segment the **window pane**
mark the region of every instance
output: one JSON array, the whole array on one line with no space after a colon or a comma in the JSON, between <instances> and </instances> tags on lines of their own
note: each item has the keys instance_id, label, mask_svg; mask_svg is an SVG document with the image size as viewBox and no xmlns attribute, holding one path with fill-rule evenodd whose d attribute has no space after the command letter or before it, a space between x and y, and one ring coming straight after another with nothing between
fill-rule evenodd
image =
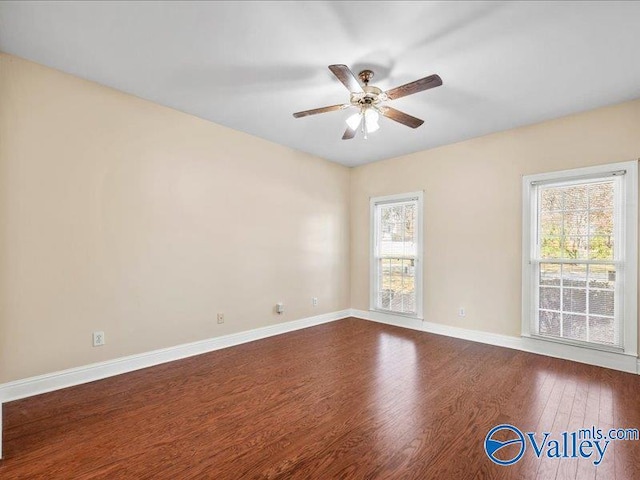
<instances>
[{"instance_id":1,"label":"window pane","mask_svg":"<svg viewBox=\"0 0 640 480\"><path fill-rule=\"evenodd\" d=\"M609 316L614 316L614 291L606 290L589 290L589 313L591 314Z\"/></svg>"},{"instance_id":2,"label":"window pane","mask_svg":"<svg viewBox=\"0 0 640 480\"><path fill-rule=\"evenodd\" d=\"M589 289L609 289L613 290L615 286L616 274L615 265L589 265Z\"/></svg>"},{"instance_id":3,"label":"window pane","mask_svg":"<svg viewBox=\"0 0 640 480\"><path fill-rule=\"evenodd\" d=\"M540 266L540 280L539 278L540 285L560 286L561 278L562 264L541 263Z\"/></svg>"},{"instance_id":4,"label":"window pane","mask_svg":"<svg viewBox=\"0 0 640 480\"><path fill-rule=\"evenodd\" d=\"M534 254L538 262L539 271L537 288L538 304L537 324L535 331L542 335L612 345L618 345L621 340L619 333L620 325L615 308L616 302L616 267L614 260L625 260L615 250L618 246L615 234L618 230L615 221L624 217L624 211L619 217L616 190L622 178L606 177L598 180L586 180L582 183L552 185L548 184L537 187L537 212L532 239L539 250ZM608 264L589 264L593 260L611 262ZM570 263L555 263L561 260Z\"/></svg>"},{"instance_id":5,"label":"window pane","mask_svg":"<svg viewBox=\"0 0 640 480\"><path fill-rule=\"evenodd\" d=\"M379 234L378 243L379 255L387 257L416 256L417 252L416 211L416 204L402 204L400 205L385 205L379 206Z\"/></svg>"},{"instance_id":6,"label":"window pane","mask_svg":"<svg viewBox=\"0 0 640 480\"><path fill-rule=\"evenodd\" d=\"M560 313L556 312L552 312L540 310L539 313L539 333L542 335L560 336Z\"/></svg>"},{"instance_id":7,"label":"window pane","mask_svg":"<svg viewBox=\"0 0 640 480\"><path fill-rule=\"evenodd\" d=\"M611 181L600 183L595 183L589 184L589 201L591 209L613 209L614 199L613 192L614 194L614 183Z\"/></svg>"},{"instance_id":8,"label":"window pane","mask_svg":"<svg viewBox=\"0 0 640 480\"><path fill-rule=\"evenodd\" d=\"M563 257L569 259L588 259L588 237L584 236L565 236L564 239L564 253Z\"/></svg>"},{"instance_id":9,"label":"window pane","mask_svg":"<svg viewBox=\"0 0 640 480\"><path fill-rule=\"evenodd\" d=\"M597 236L593 236L589 238L589 258L593 259L606 260L613 260L613 236L605 236L599 235Z\"/></svg>"},{"instance_id":10,"label":"window pane","mask_svg":"<svg viewBox=\"0 0 640 480\"><path fill-rule=\"evenodd\" d=\"M568 287L580 287L585 288L587 285L587 265L581 264L564 264L562 271L562 282L563 286Z\"/></svg>"},{"instance_id":11,"label":"window pane","mask_svg":"<svg viewBox=\"0 0 640 480\"><path fill-rule=\"evenodd\" d=\"M563 217L562 212L541 212L540 219L540 229L542 237L551 236L559 236L563 234Z\"/></svg>"},{"instance_id":12,"label":"window pane","mask_svg":"<svg viewBox=\"0 0 640 480\"><path fill-rule=\"evenodd\" d=\"M403 206L399 205L384 205L379 207L380 209L379 246L381 255L387 256L394 255L403 255L404 241L402 228L403 212Z\"/></svg>"},{"instance_id":13,"label":"window pane","mask_svg":"<svg viewBox=\"0 0 640 480\"><path fill-rule=\"evenodd\" d=\"M563 217L564 221L564 235L575 236L585 235L588 233L589 219L589 213L586 209L582 211L566 211Z\"/></svg>"},{"instance_id":14,"label":"window pane","mask_svg":"<svg viewBox=\"0 0 640 480\"><path fill-rule=\"evenodd\" d=\"M564 288L562 295L563 299L563 303L562 310L565 312L586 313L586 301L587 293L586 289L568 288Z\"/></svg>"},{"instance_id":15,"label":"window pane","mask_svg":"<svg viewBox=\"0 0 640 480\"><path fill-rule=\"evenodd\" d=\"M403 282L400 294L402 298L402 312L415 312L416 308L415 303L415 261L405 259L403 262Z\"/></svg>"},{"instance_id":16,"label":"window pane","mask_svg":"<svg viewBox=\"0 0 640 480\"><path fill-rule=\"evenodd\" d=\"M379 259L379 265L380 281L379 302L378 304L380 308L389 309L391 304L392 293L391 282L391 261L388 259Z\"/></svg>"},{"instance_id":17,"label":"window pane","mask_svg":"<svg viewBox=\"0 0 640 480\"><path fill-rule=\"evenodd\" d=\"M376 241L377 251L378 291L375 296L376 302L376 308L402 313L417 314L416 289L415 291L416 260L418 253L418 238L417 225L418 205L416 201L403 200L396 203L376 205L376 214L377 236Z\"/></svg>"},{"instance_id":18,"label":"window pane","mask_svg":"<svg viewBox=\"0 0 640 480\"><path fill-rule=\"evenodd\" d=\"M390 289L383 289L380 293L380 301L378 305L380 309L381 308L386 310L390 310L391 307L392 293Z\"/></svg>"},{"instance_id":19,"label":"window pane","mask_svg":"<svg viewBox=\"0 0 640 480\"><path fill-rule=\"evenodd\" d=\"M401 313L416 313L415 270L415 261L410 259L394 258L379 259L379 270L381 278L379 284L381 289L378 296L378 308L389 310Z\"/></svg>"},{"instance_id":20,"label":"window pane","mask_svg":"<svg viewBox=\"0 0 640 480\"><path fill-rule=\"evenodd\" d=\"M574 185L576 186L564 187L564 211L579 210L586 210L588 207L588 185Z\"/></svg>"},{"instance_id":21,"label":"window pane","mask_svg":"<svg viewBox=\"0 0 640 480\"><path fill-rule=\"evenodd\" d=\"M542 187L539 199L539 258L546 259L556 258L581 260L588 259L610 260L614 258L614 243L613 239L614 225L613 181L597 183L588 183L581 185L558 187Z\"/></svg>"},{"instance_id":22,"label":"window pane","mask_svg":"<svg viewBox=\"0 0 640 480\"><path fill-rule=\"evenodd\" d=\"M581 315L563 314L563 328L562 337L577 340L587 340L586 329L586 315Z\"/></svg>"},{"instance_id":23,"label":"window pane","mask_svg":"<svg viewBox=\"0 0 640 480\"><path fill-rule=\"evenodd\" d=\"M540 243L541 247L540 256L544 259L554 259L563 258L563 238L559 236L553 236L549 235L547 236L543 236Z\"/></svg>"},{"instance_id":24,"label":"window pane","mask_svg":"<svg viewBox=\"0 0 640 480\"><path fill-rule=\"evenodd\" d=\"M614 318L609 318L593 316L589 316L589 319L590 341L608 344L616 344L615 335Z\"/></svg>"},{"instance_id":25,"label":"window pane","mask_svg":"<svg viewBox=\"0 0 640 480\"><path fill-rule=\"evenodd\" d=\"M561 305L560 298L560 288L550 287L540 287L539 304L540 309L553 310L560 310Z\"/></svg>"},{"instance_id":26,"label":"window pane","mask_svg":"<svg viewBox=\"0 0 640 480\"><path fill-rule=\"evenodd\" d=\"M589 235L612 235L614 223L613 218L613 208L606 210L590 210L589 215Z\"/></svg>"},{"instance_id":27,"label":"window pane","mask_svg":"<svg viewBox=\"0 0 640 480\"><path fill-rule=\"evenodd\" d=\"M544 188L541 192L540 206L540 210L544 212L557 211L561 211L563 208L562 190L557 188Z\"/></svg>"},{"instance_id":28,"label":"window pane","mask_svg":"<svg viewBox=\"0 0 640 480\"><path fill-rule=\"evenodd\" d=\"M379 261L380 263L379 270L381 277L380 286L382 290L389 290L391 287L391 279L390 275L391 269L391 265L390 260L386 259L380 259Z\"/></svg>"},{"instance_id":29,"label":"window pane","mask_svg":"<svg viewBox=\"0 0 640 480\"><path fill-rule=\"evenodd\" d=\"M403 222L402 229L403 227L404 243L405 241L404 252L404 256L415 256L417 253L416 235L415 224L416 216L415 212L417 207L413 204L405 206Z\"/></svg>"},{"instance_id":30,"label":"window pane","mask_svg":"<svg viewBox=\"0 0 640 480\"><path fill-rule=\"evenodd\" d=\"M402 289L402 259L389 259L391 266L390 279L391 301L391 310L396 311L402 311L401 307L401 303L402 299L400 294Z\"/></svg>"}]
</instances>

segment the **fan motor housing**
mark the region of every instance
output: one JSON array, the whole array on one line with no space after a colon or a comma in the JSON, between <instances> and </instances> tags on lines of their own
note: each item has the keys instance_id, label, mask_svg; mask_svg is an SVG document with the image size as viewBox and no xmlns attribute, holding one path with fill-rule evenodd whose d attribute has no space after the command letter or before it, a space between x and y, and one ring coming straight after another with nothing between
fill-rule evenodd
<instances>
[{"instance_id":1,"label":"fan motor housing","mask_svg":"<svg viewBox=\"0 0 640 480\"><path fill-rule=\"evenodd\" d=\"M352 93L350 100L352 105L359 106L363 106L376 105L386 100L386 96L380 88L373 86L366 85L362 87L363 92Z\"/></svg>"}]
</instances>

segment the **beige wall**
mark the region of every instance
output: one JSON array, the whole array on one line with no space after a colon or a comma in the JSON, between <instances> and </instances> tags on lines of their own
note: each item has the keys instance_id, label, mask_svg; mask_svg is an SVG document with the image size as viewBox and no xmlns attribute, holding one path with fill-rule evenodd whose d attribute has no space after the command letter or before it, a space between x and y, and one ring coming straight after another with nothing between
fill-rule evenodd
<instances>
[{"instance_id":1,"label":"beige wall","mask_svg":"<svg viewBox=\"0 0 640 480\"><path fill-rule=\"evenodd\" d=\"M508 335L520 335L521 175L634 159L640 155L640 100L350 169L13 57L0 53L0 383L164 347L348 308L367 309L369 281L369 196L425 190L425 320ZM91 347L91 331L105 330L107 346ZM286 313L280 317L272 311L276 301L286 302ZM216 312L225 312L226 324L216 324ZM465 318L456 316L460 305L468 310ZM311 307L311 296L320 298L319 308Z\"/></svg>"},{"instance_id":2,"label":"beige wall","mask_svg":"<svg viewBox=\"0 0 640 480\"><path fill-rule=\"evenodd\" d=\"M424 190L425 247L424 270L424 316L427 321L495 333L516 336L520 334L521 318L521 176L529 174L637 159L640 155L640 100L495 134L435 149L354 168L351 177L351 304L353 308L367 310L369 303L369 198L374 196ZM466 307L466 317L458 317L458 308ZM429 135L428 126L418 134Z\"/></svg>"},{"instance_id":3,"label":"beige wall","mask_svg":"<svg viewBox=\"0 0 640 480\"><path fill-rule=\"evenodd\" d=\"M0 378L2 382L347 308L349 304L349 169L8 55L0 55ZM91 347L91 331L105 330L107 345L97 348ZM285 315L272 313L277 300L286 303ZM215 313L225 312L226 323L218 326ZM319 296L319 307L311 307L312 296Z\"/></svg>"}]
</instances>

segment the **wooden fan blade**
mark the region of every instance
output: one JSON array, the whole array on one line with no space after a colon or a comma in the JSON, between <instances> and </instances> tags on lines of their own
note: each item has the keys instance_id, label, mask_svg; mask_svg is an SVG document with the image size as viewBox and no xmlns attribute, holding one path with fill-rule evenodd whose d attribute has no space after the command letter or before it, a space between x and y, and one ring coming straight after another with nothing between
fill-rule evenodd
<instances>
[{"instance_id":1,"label":"wooden fan blade","mask_svg":"<svg viewBox=\"0 0 640 480\"><path fill-rule=\"evenodd\" d=\"M345 65L339 64L331 65L328 67L331 71L350 92L363 92L362 86L360 84L358 80L348 67Z\"/></svg>"},{"instance_id":2,"label":"wooden fan blade","mask_svg":"<svg viewBox=\"0 0 640 480\"><path fill-rule=\"evenodd\" d=\"M386 92L385 92L389 100L393 100L422 91L442 85L442 79L436 74L429 76L392 89Z\"/></svg>"},{"instance_id":3,"label":"wooden fan blade","mask_svg":"<svg viewBox=\"0 0 640 480\"><path fill-rule=\"evenodd\" d=\"M355 129L353 129L349 126L348 125L343 135L342 140L345 140L354 138L357 132L357 131L360 127L362 120L362 118Z\"/></svg>"},{"instance_id":4,"label":"wooden fan blade","mask_svg":"<svg viewBox=\"0 0 640 480\"><path fill-rule=\"evenodd\" d=\"M416 128L422 125L424 121L393 108L384 106L386 107L379 107L379 110L382 114L384 116L404 125L408 126L412 128Z\"/></svg>"},{"instance_id":5,"label":"wooden fan blade","mask_svg":"<svg viewBox=\"0 0 640 480\"><path fill-rule=\"evenodd\" d=\"M294 113L293 115L295 118L299 118L307 116L312 115L338 110L345 108L349 106L348 104L340 104L308 110Z\"/></svg>"}]
</instances>

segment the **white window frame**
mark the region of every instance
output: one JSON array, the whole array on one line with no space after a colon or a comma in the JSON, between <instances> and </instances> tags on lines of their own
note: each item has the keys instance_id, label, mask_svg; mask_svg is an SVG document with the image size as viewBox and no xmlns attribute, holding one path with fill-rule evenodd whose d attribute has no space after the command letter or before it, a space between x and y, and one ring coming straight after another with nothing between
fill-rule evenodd
<instances>
[{"instance_id":1,"label":"white window frame","mask_svg":"<svg viewBox=\"0 0 640 480\"><path fill-rule=\"evenodd\" d=\"M541 340L612 352L622 353L626 355L637 356L638 338L637 293L638 247L638 161L631 161L524 176L522 205L523 209L522 264L522 336ZM621 342L622 348L581 341L537 335L532 329L533 320L537 314L538 296L536 274L537 270L532 260L536 250L537 218L537 184L563 184L586 179L617 175L622 175L620 199L624 204L624 216L619 237L622 244L619 249L623 256L622 260L624 267L621 275L617 276L616 281L621 283L615 306L617 314L621 317Z\"/></svg>"},{"instance_id":2,"label":"white window frame","mask_svg":"<svg viewBox=\"0 0 640 480\"><path fill-rule=\"evenodd\" d=\"M403 316L411 318L423 319L423 268L422 266L424 245L423 240L423 214L424 210L423 191L411 192L370 198L370 310L393 315ZM416 200L417 205L416 220L417 242L417 252L415 260L415 276L416 314L409 314L378 308L376 300L378 292L378 276L377 247L376 243L378 237L376 217L376 205L386 203L404 202Z\"/></svg>"}]
</instances>

